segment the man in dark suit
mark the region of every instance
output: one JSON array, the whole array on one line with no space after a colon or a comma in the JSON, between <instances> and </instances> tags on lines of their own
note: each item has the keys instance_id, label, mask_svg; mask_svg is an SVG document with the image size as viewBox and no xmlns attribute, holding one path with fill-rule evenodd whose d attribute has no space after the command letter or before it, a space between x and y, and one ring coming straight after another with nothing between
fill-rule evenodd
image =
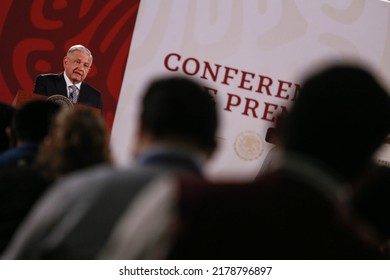
<instances>
[{"instance_id":1,"label":"man in dark suit","mask_svg":"<svg viewBox=\"0 0 390 280\"><path fill-rule=\"evenodd\" d=\"M102 109L102 98L100 92L88 84L84 82L91 68L93 58L89 49L81 45L75 45L70 47L66 55L63 60L64 72L59 74L52 74L54 73L40 75L36 78L34 92L35 93L47 96L60 95L67 97L74 103L78 103L100 109Z\"/></svg>"}]
</instances>

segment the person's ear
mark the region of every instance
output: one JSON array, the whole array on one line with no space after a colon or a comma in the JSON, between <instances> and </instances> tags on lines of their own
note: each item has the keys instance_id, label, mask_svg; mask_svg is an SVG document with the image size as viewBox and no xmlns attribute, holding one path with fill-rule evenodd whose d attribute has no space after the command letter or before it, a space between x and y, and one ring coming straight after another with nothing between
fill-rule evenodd
<instances>
[{"instance_id":1,"label":"person's ear","mask_svg":"<svg viewBox=\"0 0 390 280\"><path fill-rule=\"evenodd\" d=\"M53 144L53 140L51 136L47 135L46 135L43 140L42 142L42 146L43 145L47 147L50 147L50 149Z\"/></svg>"},{"instance_id":2,"label":"person's ear","mask_svg":"<svg viewBox=\"0 0 390 280\"><path fill-rule=\"evenodd\" d=\"M141 128L138 128L135 134L135 141L134 146L133 146L131 151L131 155L136 158L140 155L139 154L146 150L154 143L153 138L149 133Z\"/></svg>"},{"instance_id":3,"label":"person's ear","mask_svg":"<svg viewBox=\"0 0 390 280\"><path fill-rule=\"evenodd\" d=\"M205 160L208 161L212 158L217 149L217 146L214 147L209 149L205 152Z\"/></svg>"},{"instance_id":4,"label":"person's ear","mask_svg":"<svg viewBox=\"0 0 390 280\"><path fill-rule=\"evenodd\" d=\"M9 144L10 147L12 148L17 146L17 140L15 135L11 127L9 126L8 125L5 129L5 132L7 136Z\"/></svg>"},{"instance_id":5,"label":"person's ear","mask_svg":"<svg viewBox=\"0 0 390 280\"><path fill-rule=\"evenodd\" d=\"M69 59L66 55L63 59L63 65L64 69L65 67L69 62Z\"/></svg>"}]
</instances>

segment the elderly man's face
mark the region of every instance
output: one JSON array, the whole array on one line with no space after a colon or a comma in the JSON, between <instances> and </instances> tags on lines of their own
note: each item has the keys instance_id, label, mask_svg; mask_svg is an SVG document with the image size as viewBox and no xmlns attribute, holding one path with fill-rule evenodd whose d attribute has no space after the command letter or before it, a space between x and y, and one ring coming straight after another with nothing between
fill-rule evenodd
<instances>
[{"instance_id":1,"label":"elderly man's face","mask_svg":"<svg viewBox=\"0 0 390 280\"><path fill-rule=\"evenodd\" d=\"M77 51L77 50L68 56L64 56L63 62L65 73L70 80L74 83L80 83L86 78L89 71L91 67L92 62L92 58L88 55L80 51Z\"/></svg>"}]
</instances>

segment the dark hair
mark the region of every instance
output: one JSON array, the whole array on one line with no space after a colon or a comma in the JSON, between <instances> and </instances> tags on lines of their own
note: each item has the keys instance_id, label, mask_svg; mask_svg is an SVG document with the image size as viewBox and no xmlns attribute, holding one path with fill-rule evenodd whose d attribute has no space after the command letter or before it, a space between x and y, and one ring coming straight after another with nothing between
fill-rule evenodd
<instances>
[{"instance_id":1,"label":"dark hair","mask_svg":"<svg viewBox=\"0 0 390 280\"><path fill-rule=\"evenodd\" d=\"M55 179L60 176L71 172L102 163L111 163L110 156L108 134L106 128L105 122L102 116L98 115L94 111L80 109L70 110L65 109L60 112L54 120L49 134L52 140L50 145L45 145L40 149L35 166L43 172L49 179Z\"/></svg>"},{"instance_id":2,"label":"dark hair","mask_svg":"<svg viewBox=\"0 0 390 280\"><path fill-rule=\"evenodd\" d=\"M55 103L42 100L34 100L25 104L17 110L13 119L12 126L14 132L17 139L21 141L40 143L47 134L52 120L56 113L60 111L61 106Z\"/></svg>"},{"instance_id":3,"label":"dark hair","mask_svg":"<svg viewBox=\"0 0 390 280\"><path fill-rule=\"evenodd\" d=\"M146 90L142 101L141 128L150 133L158 140L171 139L179 139L192 144L204 150L213 150L216 146L216 132L218 121L215 101L212 95L203 87L199 84L193 81L183 77L172 77L168 78L163 78L153 81Z\"/></svg>"},{"instance_id":4,"label":"dark hair","mask_svg":"<svg viewBox=\"0 0 390 280\"><path fill-rule=\"evenodd\" d=\"M289 150L302 152L322 161L348 177L353 176L367 164L374 152L383 142L390 129L390 100L387 92L368 71L359 67L337 65L313 74L303 83L300 94L287 117L283 126L283 140L285 147Z\"/></svg>"}]
</instances>

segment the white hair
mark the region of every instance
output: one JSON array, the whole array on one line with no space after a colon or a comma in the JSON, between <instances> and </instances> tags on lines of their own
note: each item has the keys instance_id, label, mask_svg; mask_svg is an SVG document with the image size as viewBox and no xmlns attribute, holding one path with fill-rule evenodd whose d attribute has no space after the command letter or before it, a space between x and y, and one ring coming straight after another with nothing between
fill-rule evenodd
<instances>
[{"instance_id":1,"label":"white hair","mask_svg":"<svg viewBox=\"0 0 390 280\"><path fill-rule=\"evenodd\" d=\"M91 64L93 59L93 58L91 53L89 49L80 44L76 44L78 45L74 45L70 47L67 53L67 56L69 56L75 51L80 51L88 55L91 59Z\"/></svg>"}]
</instances>

